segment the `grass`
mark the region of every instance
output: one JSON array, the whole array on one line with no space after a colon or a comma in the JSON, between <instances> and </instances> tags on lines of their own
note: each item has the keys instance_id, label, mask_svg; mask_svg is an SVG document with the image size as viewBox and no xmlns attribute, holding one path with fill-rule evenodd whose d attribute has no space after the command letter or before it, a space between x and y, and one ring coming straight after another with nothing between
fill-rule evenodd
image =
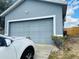
<instances>
[{"instance_id":1,"label":"grass","mask_svg":"<svg viewBox=\"0 0 79 59\"><path fill-rule=\"evenodd\" d=\"M64 46L62 47L63 48L58 51L51 52L48 59L79 59L79 40L74 41L76 40L72 40L65 42Z\"/></svg>"}]
</instances>

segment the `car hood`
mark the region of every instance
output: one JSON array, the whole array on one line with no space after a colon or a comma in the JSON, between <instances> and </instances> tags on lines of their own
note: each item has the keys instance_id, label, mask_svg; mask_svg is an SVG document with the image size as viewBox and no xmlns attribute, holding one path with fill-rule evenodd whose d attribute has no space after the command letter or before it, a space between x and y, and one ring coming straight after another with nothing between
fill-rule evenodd
<instances>
[{"instance_id":1,"label":"car hood","mask_svg":"<svg viewBox=\"0 0 79 59\"><path fill-rule=\"evenodd\" d=\"M31 40L25 37L12 37L12 39L13 41L17 40L26 39L27 40Z\"/></svg>"}]
</instances>

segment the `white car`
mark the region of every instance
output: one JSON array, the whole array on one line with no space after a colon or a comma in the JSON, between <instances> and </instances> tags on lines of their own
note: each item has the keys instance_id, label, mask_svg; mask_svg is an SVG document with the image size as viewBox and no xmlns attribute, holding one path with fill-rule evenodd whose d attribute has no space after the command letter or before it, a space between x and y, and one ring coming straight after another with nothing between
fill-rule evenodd
<instances>
[{"instance_id":1,"label":"white car","mask_svg":"<svg viewBox=\"0 0 79 59\"><path fill-rule=\"evenodd\" d=\"M29 39L23 38L24 37L16 38L9 37L2 35L0 35L0 59L33 59L35 52L34 47L35 47L33 42Z\"/></svg>"}]
</instances>

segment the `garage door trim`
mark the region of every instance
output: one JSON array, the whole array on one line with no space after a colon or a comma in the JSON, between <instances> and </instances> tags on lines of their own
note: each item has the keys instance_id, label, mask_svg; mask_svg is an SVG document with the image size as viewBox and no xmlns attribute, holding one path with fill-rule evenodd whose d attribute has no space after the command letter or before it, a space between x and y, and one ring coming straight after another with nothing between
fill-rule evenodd
<instances>
[{"instance_id":1,"label":"garage door trim","mask_svg":"<svg viewBox=\"0 0 79 59\"><path fill-rule=\"evenodd\" d=\"M10 25L10 23L15 22L26 21L35 20L39 19L37 20L47 18L52 18L53 22L53 35L57 36L55 35L57 35L56 32L56 15L51 15L49 16L44 16L40 17L42 16L38 17L28 18L23 19L19 19L11 20L7 21L7 33L5 33L5 35L9 35Z\"/></svg>"}]
</instances>

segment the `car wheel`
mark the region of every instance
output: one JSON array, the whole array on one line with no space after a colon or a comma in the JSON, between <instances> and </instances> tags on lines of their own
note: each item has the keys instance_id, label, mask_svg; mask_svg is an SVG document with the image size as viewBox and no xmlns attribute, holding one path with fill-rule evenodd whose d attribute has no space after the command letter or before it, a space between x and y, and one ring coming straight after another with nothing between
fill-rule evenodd
<instances>
[{"instance_id":1,"label":"car wheel","mask_svg":"<svg viewBox=\"0 0 79 59\"><path fill-rule=\"evenodd\" d=\"M32 47L28 47L24 52L22 55L21 59L33 59L34 57L34 49Z\"/></svg>"}]
</instances>

